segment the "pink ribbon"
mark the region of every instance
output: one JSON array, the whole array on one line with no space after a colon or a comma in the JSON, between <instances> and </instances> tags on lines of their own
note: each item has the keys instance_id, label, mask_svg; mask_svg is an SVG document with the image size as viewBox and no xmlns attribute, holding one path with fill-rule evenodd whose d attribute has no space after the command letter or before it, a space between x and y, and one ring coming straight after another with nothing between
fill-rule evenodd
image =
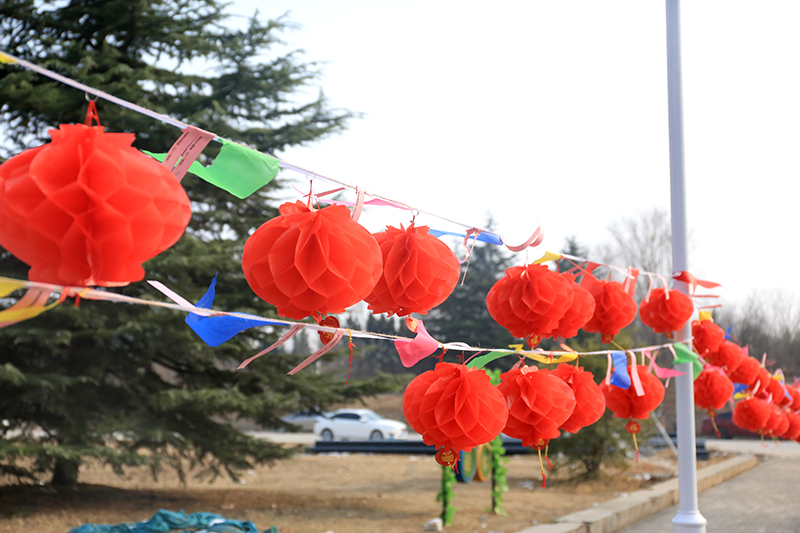
<instances>
[{"instance_id":1,"label":"pink ribbon","mask_svg":"<svg viewBox=\"0 0 800 533\"><path fill-rule=\"evenodd\" d=\"M345 330L338 329L331 340L321 349L311 355L298 365L287 373L287 375L293 375L305 368L335 347L344 334Z\"/></svg>"},{"instance_id":2,"label":"pink ribbon","mask_svg":"<svg viewBox=\"0 0 800 533\"><path fill-rule=\"evenodd\" d=\"M413 366L421 360L433 354L439 346L438 342L432 338L425 328L421 320L416 320L416 335L413 340L403 339L395 339L394 344L402 363L404 367L408 368Z\"/></svg>"},{"instance_id":3,"label":"pink ribbon","mask_svg":"<svg viewBox=\"0 0 800 533\"><path fill-rule=\"evenodd\" d=\"M294 336L298 332L306 326L303 324L296 324L291 327L289 331L280 338L277 342L255 355L242 362L237 368L239 370L243 369L253 361L271 351L284 343Z\"/></svg>"}]
</instances>

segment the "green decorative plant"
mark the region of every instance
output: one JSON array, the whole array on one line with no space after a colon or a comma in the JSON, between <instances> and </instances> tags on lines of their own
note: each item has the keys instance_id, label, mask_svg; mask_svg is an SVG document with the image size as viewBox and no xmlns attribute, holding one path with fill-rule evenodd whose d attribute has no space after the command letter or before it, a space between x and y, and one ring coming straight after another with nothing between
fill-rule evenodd
<instances>
[{"instance_id":1,"label":"green decorative plant","mask_svg":"<svg viewBox=\"0 0 800 533\"><path fill-rule=\"evenodd\" d=\"M456 482L455 472L448 466L442 466L442 476L441 489L436 499L442 503L442 512L440 516L445 526L452 525L452 521L455 514L456 509L452 504L454 493L453 487Z\"/></svg>"}]
</instances>

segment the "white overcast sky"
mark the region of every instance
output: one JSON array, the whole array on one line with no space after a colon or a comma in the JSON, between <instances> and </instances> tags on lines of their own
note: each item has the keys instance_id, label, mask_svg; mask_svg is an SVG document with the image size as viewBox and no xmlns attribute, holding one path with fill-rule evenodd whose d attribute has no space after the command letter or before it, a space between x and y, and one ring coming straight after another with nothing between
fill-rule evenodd
<instances>
[{"instance_id":1,"label":"white overcast sky","mask_svg":"<svg viewBox=\"0 0 800 533\"><path fill-rule=\"evenodd\" d=\"M304 60L326 62L319 82L332 105L365 113L344 134L277 155L288 162L470 225L482 226L491 212L498 232L514 242L523 242L539 220L547 237L542 249L560 251L567 235L592 248L609 239L608 224L670 203L668 149L665 8L663 0L402 1L398 0L234 0L234 13L274 18L286 12L301 28L284 35L291 47L305 49ZM800 259L798 201L800 166L800 1L697 0L682 3L683 78L688 225L694 237L689 269L698 276L724 284L720 293L726 301L741 301L754 290L780 290L800 298L800 281L791 272ZM390 209L382 214L393 224L408 223L408 214ZM431 217L419 216L418 222L442 229L453 228Z\"/></svg>"}]
</instances>

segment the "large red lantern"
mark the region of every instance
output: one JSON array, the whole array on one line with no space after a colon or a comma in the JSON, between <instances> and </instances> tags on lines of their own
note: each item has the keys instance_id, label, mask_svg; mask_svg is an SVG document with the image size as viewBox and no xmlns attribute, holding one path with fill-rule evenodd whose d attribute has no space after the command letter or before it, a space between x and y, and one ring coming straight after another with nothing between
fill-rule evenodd
<instances>
[{"instance_id":1,"label":"large red lantern","mask_svg":"<svg viewBox=\"0 0 800 533\"><path fill-rule=\"evenodd\" d=\"M367 230L352 220L349 210L345 207L335 205L314 211L301 201L280 205L280 215L264 223L245 243L242 259L242 266L249 285L258 296L276 306L279 315L299 320L311 315L341 313L348 307L360 301L372 291L381 275L382 266L381 251L376 241Z\"/></svg>"},{"instance_id":2,"label":"large red lantern","mask_svg":"<svg viewBox=\"0 0 800 533\"><path fill-rule=\"evenodd\" d=\"M403 409L406 419L414 430L421 434L425 443L442 449L437 456L444 464L453 465L458 458L460 451L471 451L473 447L492 440L501 432L508 418L508 410L502 394L492 385L486 372L460 364L442 362L437 364L434 369L417 376L408 386L403 398Z\"/></svg>"},{"instance_id":3,"label":"large red lantern","mask_svg":"<svg viewBox=\"0 0 800 533\"><path fill-rule=\"evenodd\" d=\"M749 386L755 383L756 379L758 378L761 367L756 359L748 356L749 357L742 357L740 364L734 371L729 371L728 375L733 382L737 383L741 383Z\"/></svg>"},{"instance_id":4,"label":"large red lantern","mask_svg":"<svg viewBox=\"0 0 800 533\"><path fill-rule=\"evenodd\" d=\"M573 289L573 299L572 303L551 334L552 338L561 338L565 340L574 337L583 326L590 320L593 315L596 304L594 298L590 292L574 281L574 276L568 273L560 274L569 281Z\"/></svg>"},{"instance_id":5,"label":"large red lantern","mask_svg":"<svg viewBox=\"0 0 800 533\"><path fill-rule=\"evenodd\" d=\"M738 402L734 409L732 418L733 422L736 426L753 432L762 433L764 428L770 417L771 410L769 404L762 400L754 397L749 397Z\"/></svg>"},{"instance_id":6,"label":"large red lantern","mask_svg":"<svg viewBox=\"0 0 800 533\"><path fill-rule=\"evenodd\" d=\"M712 412L723 408L725 404L734 394L734 387L733 383L724 373L720 368L706 366L694 382L694 392L695 404L702 409L706 409Z\"/></svg>"},{"instance_id":7,"label":"large red lantern","mask_svg":"<svg viewBox=\"0 0 800 533\"><path fill-rule=\"evenodd\" d=\"M630 422L626 423L626 430L633 436L637 462L639 456L638 445L636 441L636 435L642 428L636 420L642 420L648 417L652 411L658 407L663 400L665 393L665 387L657 377L648 372L647 366L642 365L628 366L629 373L634 370L639 378L643 392L641 396L636 392L636 388L632 383L628 389L623 389L609 383L603 383L600 387L605 396L607 407L613 412L616 418L628 418Z\"/></svg>"},{"instance_id":8,"label":"large red lantern","mask_svg":"<svg viewBox=\"0 0 800 533\"><path fill-rule=\"evenodd\" d=\"M547 370L539 370L535 367L524 366L501 374L501 382L498 388L506 400L509 413L508 420L503 431L508 436L521 439L523 446L541 449L552 439L560 435L558 428L568 420L576 406L576 398L570 386Z\"/></svg>"},{"instance_id":9,"label":"large red lantern","mask_svg":"<svg viewBox=\"0 0 800 533\"><path fill-rule=\"evenodd\" d=\"M601 280L594 283L590 290L596 302L595 312L583 329L590 333L602 333L602 343L608 343L612 341L614 336L623 328L632 323L636 315L637 307L633 297L627 292L622 284L614 281Z\"/></svg>"},{"instance_id":10,"label":"large red lantern","mask_svg":"<svg viewBox=\"0 0 800 533\"><path fill-rule=\"evenodd\" d=\"M561 363L556 369L551 371L551 375L559 378L569 385L573 392L576 401L575 408L569 418L561 424L560 429L569 433L575 433L581 429L598 421L602 416L606 407L605 397L600 387L594 380L592 373L585 371L583 368Z\"/></svg>"},{"instance_id":11,"label":"large red lantern","mask_svg":"<svg viewBox=\"0 0 800 533\"><path fill-rule=\"evenodd\" d=\"M171 246L181 237L191 217L189 199L177 179L166 167L132 147L136 135L127 133L108 133L100 126L61 124L57 130L50 130L51 143L22 152L0 165L0 245L30 266L29 280L64 285L122 286L144 278L143 263Z\"/></svg>"},{"instance_id":12,"label":"large red lantern","mask_svg":"<svg viewBox=\"0 0 800 533\"><path fill-rule=\"evenodd\" d=\"M517 338L529 338L529 344L532 348L543 338L549 337L558 326L560 320L571 306L574 296L573 289L569 281L541 264L511 267L505 271L505 276L493 285L487 296L487 309L495 320Z\"/></svg>"},{"instance_id":13,"label":"large red lantern","mask_svg":"<svg viewBox=\"0 0 800 533\"><path fill-rule=\"evenodd\" d=\"M657 288L650 292L646 298L641 303L639 307L639 315L643 323L651 328L657 333L664 333L668 338L673 339L673 332L680 330L691 317L695 307L690 297L677 290L668 290L664 288Z\"/></svg>"},{"instance_id":14,"label":"large red lantern","mask_svg":"<svg viewBox=\"0 0 800 533\"><path fill-rule=\"evenodd\" d=\"M644 394L640 397L632 384L627 390L611 384L602 383L600 387L606 397L606 405L614 414L616 418L631 419L646 419L650 413L660 405L665 395L665 388L659 379L648 371L647 367L643 365L635 365L635 367L628 367L629 372L635 368L640 380Z\"/></svg>"},{"instance_id":15,"label":"large red lantern","mask_svg":"<svg viewBox=\"0 0 800 533\"><path fill-rule=\"evenodd\" d=\"M383 261L383 272L373 290L365 299L373 313L387 313L391 315L405 316L411 313L427 314L429 310L441 304L451 293L458 282L460 267L458 260L448 246L429 233L426 226L415 227L412 223L407 229L388 226L385 231L373 234L381 249Z\"/></svg>"},{"instance_id":16,"label":"large red lantern","mask_svg":"<svg viewBox=\"0 0 800 533\"><path fill-rule=\"evenodd\" d=\"M742 348L731 341L723 340L720 344L716 352L708 352L702 357L710 364L718 367L725 368L728 373L735 372L744 359Z\"/></svg>"},{"instance_id":17,"label":"large red lantern","mask_svg":"<svg viewBox=\"0 0 800 533\"><path fill-rule=\"evenodd\" d=\"M708 352L716 352L725 338L725 331L719 326L714 323L710 320L702 320L692 322L692 346L699 355L704 356Z\"/></svg>"}]
</instances>

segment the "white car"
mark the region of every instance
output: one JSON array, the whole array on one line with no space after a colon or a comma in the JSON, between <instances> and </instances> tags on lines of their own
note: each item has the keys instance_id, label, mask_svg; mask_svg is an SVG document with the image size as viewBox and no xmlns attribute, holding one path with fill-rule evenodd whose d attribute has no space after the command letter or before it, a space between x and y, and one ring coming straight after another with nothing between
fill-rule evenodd
<instances>
[{"instance_id":1,"label":"white car","mask_svg":"<svg viewBox=\"0 0 800 533\"><path fill-rule=\"evenodd\" d=\"M318 411L310 410L304 410L281 417L282 421L299 426L301 432L311 432L315 423L324 419L326 414Z\"/></svg>"},{"instance_id":2,"label":"white car","mask_svg":"<svg viewBox=\"0 0 800 533\"><path fill-rule=\"evenodd\" d=\"M370 440L375 441L386 440L399 440L407 438L407 425L401 422L384 418L369 409L340 409L331 413L325 418L315 423L313 431L322 441L345 440Z\"/></svg>"}]
</instances>

